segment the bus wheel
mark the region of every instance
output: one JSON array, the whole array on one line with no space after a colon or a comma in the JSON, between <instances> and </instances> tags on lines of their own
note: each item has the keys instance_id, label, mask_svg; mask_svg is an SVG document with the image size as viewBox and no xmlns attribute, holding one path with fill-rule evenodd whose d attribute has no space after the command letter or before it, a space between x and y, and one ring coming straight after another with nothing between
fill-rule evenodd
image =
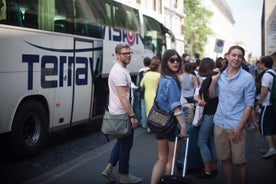
<instances>
[{"instance_id":1,"label":"bus wheel","mask_svg":"<svg viewBox=\"0 0 276 184\"><path fill-rule=\"evenodd\" d=\"M14 152L17 157L24 158L36 154L44 144L48 136L49 124L47 112L45 108L41 103L36 100L29 100L21 104L17 110L15 116L13 123L11 137L12 143L12 147Z\"/></svg>"}]
</instances>

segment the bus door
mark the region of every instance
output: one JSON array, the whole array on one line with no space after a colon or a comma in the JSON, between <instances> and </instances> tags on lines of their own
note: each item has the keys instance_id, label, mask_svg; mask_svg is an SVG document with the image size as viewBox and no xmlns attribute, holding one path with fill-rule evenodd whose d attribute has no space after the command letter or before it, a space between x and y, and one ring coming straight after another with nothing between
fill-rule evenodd
<instances>
[{"instance_id":1,"label":"bus door","mask_svg":"<svg viewBox=\"0 0 276 184\"><path fill-rule=\"evenodd\" d=\"M102 41L94 40L88 40L74 39L74 48L75 52L74 57L75 55L73 79L76 80L73 82L74 86L73 95L72 112L71 123L77 123L82 121L86 121L92 118L94 93L94 81L95 75L99 73L100 67L101 65L98 63L102 61Z\"/></svg>"}]
</instances>

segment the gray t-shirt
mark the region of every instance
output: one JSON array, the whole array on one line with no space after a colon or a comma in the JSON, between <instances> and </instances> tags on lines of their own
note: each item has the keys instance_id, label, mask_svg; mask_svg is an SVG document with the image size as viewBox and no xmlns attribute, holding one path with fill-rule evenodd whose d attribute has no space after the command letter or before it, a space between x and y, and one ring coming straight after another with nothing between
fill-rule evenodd
<instances>
[{"instance_id":1,"label":"gray t-shirt","mask_svg":"<svg viewBox=\"0 0 276 184\"><path fill-rule=\"evenodd\" d=\"M193 75L191 74L182 74L181 77L181 96L188 97L193 97L194 95L194 88Z\"/></svg>"}]
</instances>

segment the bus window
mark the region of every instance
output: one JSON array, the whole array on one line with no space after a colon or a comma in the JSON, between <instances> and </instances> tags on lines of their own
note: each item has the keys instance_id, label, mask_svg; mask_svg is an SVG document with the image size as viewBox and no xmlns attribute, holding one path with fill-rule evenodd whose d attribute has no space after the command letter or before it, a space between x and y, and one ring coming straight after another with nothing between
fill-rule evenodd
<instances>
[{"instance_id":1,"label":"bus window","mask_svg":"<svg viewBox=\"0 0 276 184\"><path fill-rule=\"evenodd\" d=\"M55 2L55 12L54 31L59 32L74 34L74 19L75 13L74 11L75 5L73 0L59 0Z\"/></svg>"},{"instance_id":2,"label":"bus window","mask_svg":"<svg viewBox=\"0 0 276 184\"><path fill-rule=\"evenodd\" d=\"M25 11L24 16L24 27L28 27L38 29L38 4L36 3L32 3L34 4L30 4Z\"/></svg>"},{"instance_id":3,"label":"bus window","mask_svg":"<svg viewBox=\"0 0 276 184\"><path fill-rule=\"evenodd\" d=\"M126 29L137 32L141 31L139 29L140 26L139 21L139 15L138 10L129 7L119 3L113 2L113 9L114 23L114 27L117 27Z\"/></svg>"},{"instance_id":4,"label":"bus window","mask_svg":"<svg viewBox=\"0 0 276 184\"><path fill-rule=\"evenodd\" d=\"M92 0L88 1L78 0L80 1L76 1L76 21L77 27L76 34L93 37L100 38L102 37L102 26L105 25L111 26L111 18L109 17L110 13L109 8L110 8L109 4L104 1L105 0L101 1Z\"/></svg>"},{"instance_id":5,"label":"bus window","mask_svg":"<svg viewBox=\"0 0 276 184\"><path fill-rule=\"evenodd\" d=\"M145 49L149 49L153 51L160 59L164 50L165 50L164 47L166 44L166 39L164 33L163 25L154 19L148 16L144 15L143 14L144 26L144 39Z\"/></svg>"},{"instance_id":6,"label":"bus window","mask_svg":"<svg viewBox=\"0 0 276 184\"><path fill-rule=\"evenodd\" d=\"M6 21L6 0L0 0L0 22L2 22Z\"/></svg>"},{"instance_id":7,"label":"bus window","mask_svg":"<svg viewBox=\"0 0 276 184\"><path fill-rule=\"evenodd\" d=\"M51 31L54 31L54 27L55 27L54 23L55 13L55 0L49 0L45 1L41 0L38 0L38 25L39 29Z\"/></svg>"},{"instance_id":8,"label":"bus window","mask_svg":"<svg viewBox=\"0 0 276 184\"><path fill-rule=\"evenodd\" d=\"M12 2L8 1L9 2L6 2L7 7L6 18L7 18L5 23L9 25L19 26L22 27L23 25L23 15L20 9L20 4L16 2Z\"/></svg>"}]
</instances>

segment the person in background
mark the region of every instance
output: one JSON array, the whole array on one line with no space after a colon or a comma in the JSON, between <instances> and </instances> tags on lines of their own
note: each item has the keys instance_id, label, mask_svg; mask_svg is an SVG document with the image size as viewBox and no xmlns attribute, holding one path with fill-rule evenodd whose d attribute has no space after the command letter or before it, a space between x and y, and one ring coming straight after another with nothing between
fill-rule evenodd
<instances>
[{"instance_id":1,"label":"person in background","mask_svg":"<svg viewBox=\"0 0 276 184\"><path fill-rule=\"evenodd\" d=\"M144 74L144 76L141 81L140 85L141 86L139 87L144 89L144 98L146 110L146 117L147 117L152 106L154 102L155 97L158 83L160 76L160 59L157 57L153 57L151 61L149 66L150 70ZM148 133L151 131L149 130L151 129L147 128Z\"/></svg>"},{"instance_id":2,"label":"person in background","mask_svg":"<svg viewBox=\"0 0 276 184\"><path fill-rule=\"evenodd\" d=\"M256 91L255 100L255 115L256 121L259 125L259 112L256 111L256 108L257 102L259 99L261 91L261 79L264 73L264 72L261 67L260 64L260 60L257 60L255 64L256 65L255 74L256 77L255 78ZM266 151L265 149L264 154Z\"/></svg>"},{"instance_id":3,"label":"person in background","mask_svg":"<svg viewBox=\"0 0 276 184\"><path fill-rule=\"evenodd\" d=\"M255 114L256 114L255 112L255 108L253 108L251 112L251 114L248 120L247 126L247 130L251 131L253 130L257 130L258 128L258 126ZM252 65L248 62L244 59L246 58L243 59L243 63L247 68L249 73L253 76L254 80L256 80L255 69L254 65Z\"/></svg>"},{"instance_id":4,"label":"person in background","mask_svg":"<svg viewBox=\"0 0 276 184\"><path fill-rule=\"evenodd\" d=\"M260 67L260 60L257 60L255 64L255 73L256 79L257 77L262 71L262 69Z\"/></svg>"},{"instance_id":5,"label":"person in background","mask_svg":"<svg viewBox=\"0 0 276 184\"><path fill-rule=\"evenodd\" d=\"M191 59L189 54L187 53L183 53L182 56L182 60L185 62L183 63L190 62Z\"/></svg>"},{"instance_id":6,"label":"person in background","mask_svg":"<svg viewBox=\"0 0 276 184\"><path fill-rule=\"evenodd\" d=\"M256 111L258 112L260 108L261 110L259 123L260 125L260 133L262 137L264 137L265 140L269 148L264 154L261 158L268 158L276 154L276 125L275 112L274 114L272 108L272 104L270 101L270 96L271 92L272 91L268 90L272 88L273 78L273 74L276 75L276 72L272 69L273 63L273 59L269 56L265 56L261 58L260 63L260 67L264 72L264 73L261 79L261 91L260 96L257 102Z\"/></svg>"},{"instance_id":7,"label":"person in background","mask_svg":"<svg viewBox=\"0 0 276 184\"><path fill-rule=\"evenodd\" d=\"M183 70L182 74L180 75L181 85L181 96L185 98L188 103L194 103L194 100L195 90L198 86L198 81L196 76L192 74L191 73L191 64L189 62L185 62L187 63L184 63Z\"/></svg>"},{"instance_id":8,"label":"person in background","mask_svg":"<svg viewBox=\"0 0 276 184\"><path fill-rule=\"evenodd\" d=\"M117 62L113 66L111 70L108 78L109 94L109 102L108 109L111 114L122 114L127 113L130 119L131 123L132 130L132 134L128 136L122 138L118 138L114 146L112 151L107 165L102 174L104 176L111 182L115 182L115 178L112 173L113 167L116 167L118 160L119 162L120 183L138 183L142 182L142 179L133 175L129 174L129 168L130 152L133 144L134 128L137 128L138 123L131 105L130 98L131 78L129 72L126 68L130 62L132 53L129 45L123 44L118 44L115 49L115 53L117 58Z\"/></svg>"},{"instance_id":9,"label":"person in background","mask_svg":"<svg viewBox=\"0 0 276 184\"><path fill-rule=\"evenodd\" d=\"M137 78L136 85L138 86L138 90L136 90L135 95L135 103L134 105L135 109L135 113L138 119L139 124L143 127L141 128L147 128L147 122L146 124L147 119L145 107L144 94L144 88L142 88L140 87L140 83L145 73L150 70L149 66L151 61L151 58L147 57L145 57L143 61L144 65L144 67L140 69Z\"/></svg>"},{"instance_id":10,"label":"person in background","mask_svg":"<svg viewBox=\"0 0 276 184\"><path fill-rule=\"evenodd\" d=\"M197 63L198 68L200 64L200 54L199 53L195 53L194 56L194 62Z\"/></svg>"},{"instance_id":11,"label":"person in background","mask_svg":"<svg viewBox=\"0 0 276 184\"><path fill-rule=\"evenodd\" d=\"M173 112L176 119L177 126L172 132L167 135L156 134L157 145L158 159L154 165L152 172L151 180L151 184L157 184L159 181L161 176L170 174L172 164L174 147L174 143L176 136L183 138L187 136L186 125L185 120L185 116L181 107L180 100L181 84L178 76L181 68L181 58L177 52L173 49L169 49L164 52L163 58L161 64L161 76L159 80L158 86L158 90L156 98L160 109L168 113ZM178 141L178 146L180 146L182 141Z\"/></svg>"},{"instance_id":12,"label":"person in background","mask_svg":"<svg viewBox=\"0 0 276 184\"><path fill-rule=\"evenodd\" d=\"M209 89L210 99L218 96L219 100L218 106L214 118L215 127L214 128L215 141L217 157L221 161L227 184L235 184L234 172L234 168L236 169L237 179L237 183L241 184L245 184L247 180L246 177L247 173L246 164L246 133L245 124L249 117L252 109L254 107L255 93L255 86L254 79L251 74L242 69L241 62L242 64L245 53L244 49L239 46L233 46L229 48L227 56L228 64L227 68L222 72L217 68L212 70L218 74L212 76L212 80Z\"/></svg>"},{"instance_id":13,"label":"person in background","mask_svg":"<svg viewBox=\"0 0 276 184\"><path fill-rule=\"evenodd\" d=\"M200 152L204 165L204 171L196 177L200 179L207 179L211 178L217 174L217 162L216 149L214 139L214 123L213 118L217 108L218 102L218 97L210 98L209 93L209 88L211 81L212 70L215 68L215 62L210 58L203 58L199 67L199 75L206 78L202 83L201 87L199 91L199 97L197 101L199 105L204 106L202 121L201 125L199 126L198 143L199 148Z\"/></svg>"},{"instance_id":14,"label":"person in background","mask_svg":"<svg viewBox=\"0 0 276 184\"><path fill-rule=\"evenodd\" d=\"M225 67L226 61L224 58L220 57L218 59L217 57L215 64L217 69L218 68L223 69Z\"/></svg>"}]
</instances>

